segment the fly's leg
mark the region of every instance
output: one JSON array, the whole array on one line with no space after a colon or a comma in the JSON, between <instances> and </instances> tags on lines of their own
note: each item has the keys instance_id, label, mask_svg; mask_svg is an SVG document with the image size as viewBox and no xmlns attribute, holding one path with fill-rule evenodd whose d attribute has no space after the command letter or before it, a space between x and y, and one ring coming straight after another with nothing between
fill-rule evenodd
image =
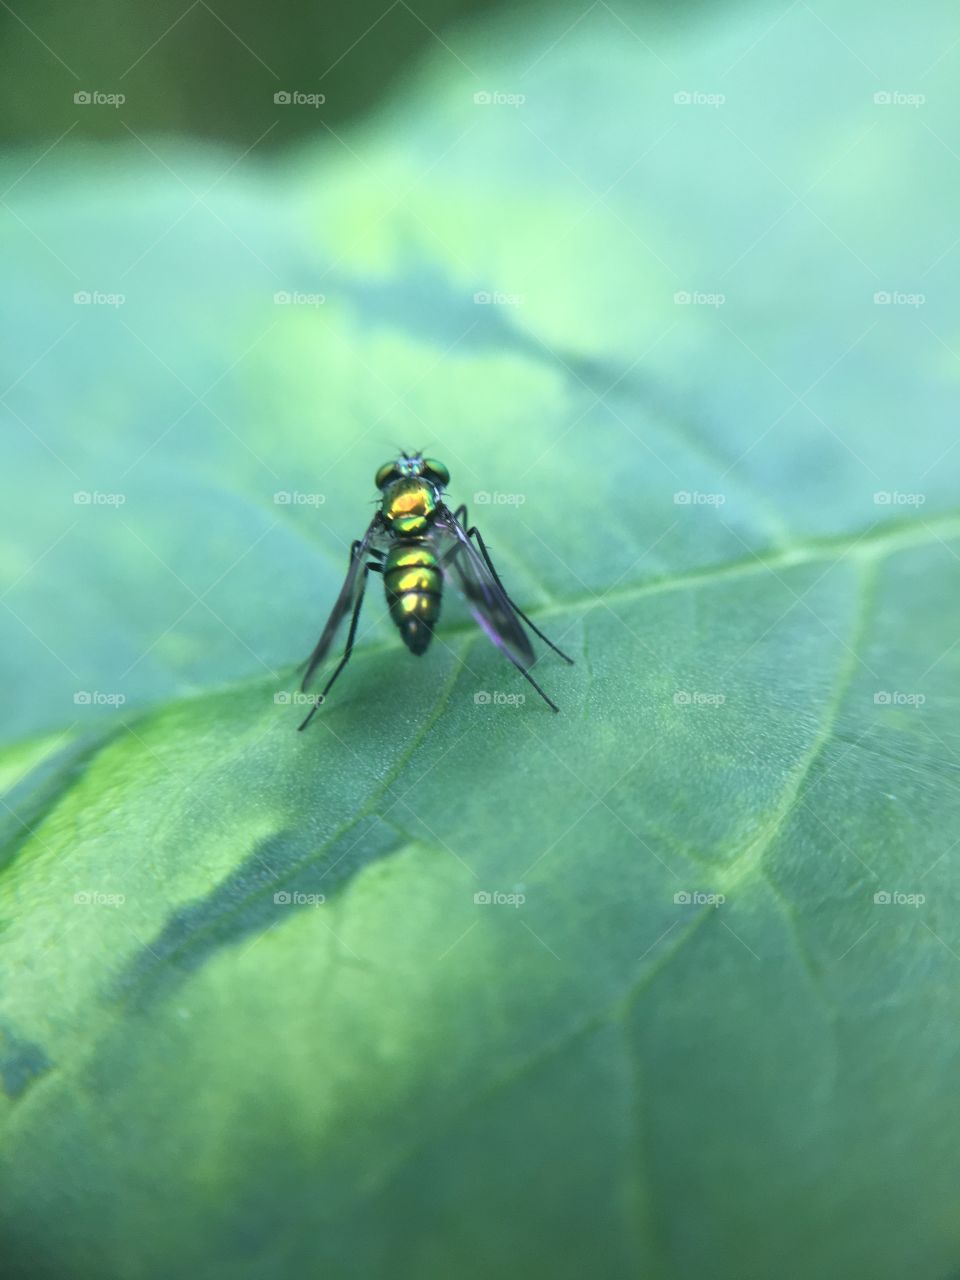
<instances>
[{"instance_id":1,"label":"fly's leg","mask_svg":"<svg viewBox=\"0 0 960 1280\"><path fill-rule=\"evenodd\" d=\"M304 730L327 696L332 686L347 664L351 656L365 591L367 578L370 571L382 572L382 564L378 561L364 564L359 594L353 612L344 652L342 657L315 703L304 720L298 727L299 732ZM360 543L354 543L353 554Z\"/></svg>"},{"instance_id":2,"label":"fly's leg","mask_svg":"<svg viewBox=\"0 0 960 1280\"><path fill-rule=\"evenodd\" d=\"M506 650L501 650L504 654L550 707L555 713L559 713L559 708L545 692L528 671Z\"/></svg>"},{"instance_id":3,"label":"fly's leg","mask_svg":"<svg viewBox=\"0 0 960 1280\"><path fill-rule=\"evenodd\" d=\"M479 550L494 579L510 605L529 628L568 664L574 665L574 660L557 647L516 604L508 594L493 563L488 550L478 529L475 526L467 529L467 536L475 539ZM454 514L459 521L466 526L467 510L465 503L459 507Z\"/></svg>"}]
</instances>

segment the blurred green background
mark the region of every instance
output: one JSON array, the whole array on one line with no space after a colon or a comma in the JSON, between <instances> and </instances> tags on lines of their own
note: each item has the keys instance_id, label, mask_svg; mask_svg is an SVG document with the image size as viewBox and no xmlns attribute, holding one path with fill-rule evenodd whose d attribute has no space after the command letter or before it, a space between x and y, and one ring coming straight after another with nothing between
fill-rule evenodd
<instances>
[{"instance_id":1,"label":"blurred green background","mask_svg":"<svg viewBox=\"0 0 960 1280\"><path fill-rule=\"evenodd\" d=\"M369 108L390 91L417 58L459 19L487 14L498 8L488 0L427 0L412 7L404 3L308 4L295 0L268 5L243 0L226 6L199 0L168 0L135 6L119 0L94 0L81 7L67 3L4 7L0 12L3 59L0 138L6 145L45 140L74 125L80 137L123 139L122 125L116 113L90 111L78 118L72 97L76 91L94 89L127 95L122 119L136 131L176 133L206 139L252 142L263 128L277 120L280 126L268 145L274 148L323 127L309 110L276 113L273 94L292 89L326 95L322 120L334 126Z\"/></svg>"},{"instance_id":2,"label":"blurred green background","mask_svg":"<svg viewBox=\"0 0 960 1280\"><path fill-rule=\"evenodd\" d=\"M1 5L0 263L6 320L0 358L0 650L4 713L0 766L0 1274L44 1280L260 1280L266 1275L422 1280L702 1280L947 1280L960 1258L958 1058L960 511L956 77L960 50L954 4L837 3L236 6ZM523 687L450 596L428 657L406 655L371 589L352 666L307 735L287 697L372 510L372 473L396 446L427 446L446 462L516 597L577 660L537 667L563 713L475 700ZM477 903L476 892L523 895L523 909ZM325 94L323 106L274 102L275 93ZM127 95L122 105L74 101L75 93Z\"/></svg>"}]
</instances>

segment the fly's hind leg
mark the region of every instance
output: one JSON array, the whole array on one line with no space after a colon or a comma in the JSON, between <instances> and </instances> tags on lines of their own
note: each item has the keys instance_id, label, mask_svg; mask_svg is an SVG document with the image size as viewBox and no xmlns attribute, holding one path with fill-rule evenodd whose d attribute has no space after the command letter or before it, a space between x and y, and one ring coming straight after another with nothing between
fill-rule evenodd
<instances>
[{"instance_id":1,"label":"fly's hind leg","mask_svg":"<svg viewBox=\"0 0 960 1280\"><path fill-rule=\"evenodd\" d=\"M382 572L383 567L381 561L370 561L363 565L363 575L357 600L352 616L344 652L340 661L327 682L318 698L303 721L298 727L299 732L304 730L326 698L331 688L349 661L351 656L369 572ZM355 548L360 544L354 543Z\"/></svg>"},{"instance_id":2,"label":"fly's hind leg","mask_svg":"<svg viewBox=\"0 0 960 1280\"><path fill-rule=\"evenodd\" d=\"M574 665L574 660L555 645L517 605L508 594L491 559L489 552L477 527L466 528L468 538L474 539L482 556L494 579L510 605L529 628L568 664ZM464 503L454 513L455 518L466 527L467 517L467 509ZM531 679L531 681L546 700L554 705Z\"/></svg>"}]
</instances>

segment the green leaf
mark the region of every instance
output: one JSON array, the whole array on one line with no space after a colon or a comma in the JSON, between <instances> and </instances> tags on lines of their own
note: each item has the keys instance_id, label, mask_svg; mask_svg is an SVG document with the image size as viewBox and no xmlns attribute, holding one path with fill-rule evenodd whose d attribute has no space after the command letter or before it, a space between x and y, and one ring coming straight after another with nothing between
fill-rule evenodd
<instances>
[{"instance_id":1,"label":"green leaf","mask_svg":"<svg viewBox=\"0 0 960 1280\"><path fill-rule=\"evenodd\" d=\"M885 18L850 0L821 15L807 5L693 17L682 31L603 7L463 36L382 119L272 167L173 144L5 161L11 210L2 253L18 317L5 350L5 473L17 475L0 552L7 722L0 856L0 1224L8 1275L259 1278L263 1276L780 1278L946 1276L957 1263L958 795L956 693L960 662L956 287L951 10L937 3ZM307 734L282 698L320 629L371 510L372 474L400 442L446 460L516 599L577 661L542 660L536 675L563 710L555 718L449 598L430 654L414 662L370 590L356 656ZM78 291L126 295L123 304L73 302Z\"/></svg>"}]
</instances>

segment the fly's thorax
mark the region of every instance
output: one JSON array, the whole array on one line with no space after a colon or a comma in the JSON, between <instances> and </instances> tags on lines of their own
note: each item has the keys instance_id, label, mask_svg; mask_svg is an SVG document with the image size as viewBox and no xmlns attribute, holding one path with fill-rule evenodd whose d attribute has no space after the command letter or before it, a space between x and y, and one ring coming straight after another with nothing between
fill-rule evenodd
<instances>
[{"instance_id":1,"label":"fly's thorax","mask_svg":"<svg viewBox=\"0 0 960 1280\"><path fill-rule=\"evenodd\" d=\"M381 512L391 531L402 537L425 533L436 512L438 500L436 490L432 484L421 478L407 478L396 481L386 488L381 505Z\"/></svg>"}]
</instances>

